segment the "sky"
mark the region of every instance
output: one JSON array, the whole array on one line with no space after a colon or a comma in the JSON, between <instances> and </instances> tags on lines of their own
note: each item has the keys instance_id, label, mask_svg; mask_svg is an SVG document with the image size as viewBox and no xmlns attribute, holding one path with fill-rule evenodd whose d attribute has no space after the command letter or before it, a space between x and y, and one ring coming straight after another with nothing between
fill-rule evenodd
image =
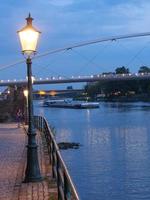
<instances>
[{"instance_id":1,"label":"sky","mask_svg":"<svg viewBox=\"0 0 150 200\"><path fill-rule=\"evenodd\" d=\"M0 22L1 26L0 37L1 41L0 56L0 79L26 79L26 67L25 63L16 65L12 67L1 69L7 65L15 62L24 58L21 53L21 49L17 33L26 23L25 19L30 11L33 18L34 18L33 25L42 32L39 43L37 55L55 49L81 42L99 38L115 36L135 33L146 32L150 32L150 1L148 0L93 0L28 0L24 1L14 0L2 0L0 7ZM138 38L105 42L70 50L56 54L46 56L39 59L34 59L32 67L34 76L44 78L54 76L61 76L68 77L81 75L98 74L98 73L114 71L116 67L124 66L128 67L131 72L137 72L140 66L145 65L150 66L149 56L150 44L150 37L144 37ZM49 87L59 87L55 85Z\"/></svg>"}]
</instances>

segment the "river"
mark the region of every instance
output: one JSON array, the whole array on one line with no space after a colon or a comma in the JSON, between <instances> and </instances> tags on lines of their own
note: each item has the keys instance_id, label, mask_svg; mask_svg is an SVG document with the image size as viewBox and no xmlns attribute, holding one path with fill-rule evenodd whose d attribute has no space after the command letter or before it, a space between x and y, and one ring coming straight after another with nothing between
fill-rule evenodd
<instances>
[{"instance_id":1,"label":"river","mask_svg":"<svg viewBox=\"0 0 150 200\"><path fill-rule=\"evenodd\" d=\"M36 101L35 106L35 113L45 116L51 125L55 127L56 131L56 138L58 142L78 142L82 145L79 149L73 150L61 150L62 154L78 192L82 200L139 200L143 199L148 200L150 199L150 104L146 103L100 103L100 109L72 109L48 108L39 106L39 101Z\"/></svg>"}]
</instances>

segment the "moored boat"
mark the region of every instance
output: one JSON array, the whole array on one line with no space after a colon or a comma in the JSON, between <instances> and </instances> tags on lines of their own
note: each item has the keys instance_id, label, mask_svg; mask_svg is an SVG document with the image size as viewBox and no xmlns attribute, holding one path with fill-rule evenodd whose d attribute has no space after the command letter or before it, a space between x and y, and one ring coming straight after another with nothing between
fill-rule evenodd
<instances>
[{"instance_id":1,"label":"moored boat","mask_svg":"<svg viewBox=\"0 0 150 200\"><path fill-rule=\"evenodd\" d=\"M97 102L82 102L81 104L80 102L80 107L83 108L99 108L99 103Z\"/></svg>"},{"instance_id":2,"label":"moored boat","mask_svg":"<svg viewBox=\"0 0 150 200\"><path fill-rule=\"evenodd\" d=\"M99 108L99 103L97 102L82 102L74 101L70 99L58 99L54 100L48 100L44 101L43 106L48 107L66 108L82 109L93 108Z\"/></svg>"}]
</instances>

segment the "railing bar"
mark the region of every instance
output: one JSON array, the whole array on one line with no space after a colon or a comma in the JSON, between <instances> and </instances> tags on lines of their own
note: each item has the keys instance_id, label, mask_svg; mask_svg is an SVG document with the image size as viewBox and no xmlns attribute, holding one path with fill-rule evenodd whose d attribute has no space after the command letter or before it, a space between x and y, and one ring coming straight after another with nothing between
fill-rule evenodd
<instances>
[{"instance_id":1,"label":"railing bar","mask_svg":"<svg viewBox=\"0 0 150 200\"><path fill-rule=\"evenodd\" d=\"M54 176L57 180L57 171L56 166L53 167L54 172Z\"/></svg>"}]
</instances>

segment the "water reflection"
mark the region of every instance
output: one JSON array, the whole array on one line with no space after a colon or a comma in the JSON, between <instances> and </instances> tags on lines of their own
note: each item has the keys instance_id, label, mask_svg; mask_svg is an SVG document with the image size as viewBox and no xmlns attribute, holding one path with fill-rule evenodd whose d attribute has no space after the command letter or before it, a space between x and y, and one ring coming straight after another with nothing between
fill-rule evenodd
<instances>
[{"instance_id":1,"label":"water reflection","mask_svg":"<svg viewBox=\"0 0 150 200\"><path fill-rule=\"evenodd\" d=\"M107 200L125 200L150 199L150 127L149 118L150 120L149 104L134 103L126 104L119 104L106 103L101 104L100 109L86 110L56 109L42 108L44 114L52 125L56 127L57 133L57 141L63 141L80 142L83 146L77 150L73 150L61 151L65 160L79 192L82 200L101 200L99 199ZM36 106L36 113L41 112Z\"/></svg>"},{"instance_id":2,"label":"water reflection","mask_svg":"<svg viewBox=\"0 0 150 200\"><path fill-rule=\"evenodd\" d=\"M150 103L142 103L144 102L133 103L117 102L115 103L105 103L102 105L111 111L114 109L117 109L119 113L120 112L127 112L133 110L138 110L149 111L150 109Z\"/></svg>"}]
</instances>

